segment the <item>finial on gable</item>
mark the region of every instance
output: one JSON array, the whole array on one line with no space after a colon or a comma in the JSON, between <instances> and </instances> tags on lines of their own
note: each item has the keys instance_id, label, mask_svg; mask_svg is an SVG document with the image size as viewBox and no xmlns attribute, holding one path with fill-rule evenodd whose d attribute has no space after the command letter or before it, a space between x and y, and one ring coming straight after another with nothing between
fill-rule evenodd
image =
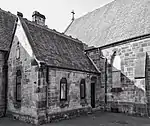
<instances>
[{"instance_id":1,"label":"finial on gable","mask_svg":"<svg viewBox=\"0 0 150 126\"><path fill-rule=\"evenodd\" d=\"M75 13L73 9L71 13L72 13L72 20L73 22L75 18L74 17Z\"/></svg>"},{"instance_id":2,"label":"finial on gable","mask_svg":"<svg viewBox=\"0 0 150 126\"><path fill-rule=\"evenodd\" d=\"M17 12L17 16L22 17L23 17L23 14L21 12Z\"/></svg>"}]
</instances>

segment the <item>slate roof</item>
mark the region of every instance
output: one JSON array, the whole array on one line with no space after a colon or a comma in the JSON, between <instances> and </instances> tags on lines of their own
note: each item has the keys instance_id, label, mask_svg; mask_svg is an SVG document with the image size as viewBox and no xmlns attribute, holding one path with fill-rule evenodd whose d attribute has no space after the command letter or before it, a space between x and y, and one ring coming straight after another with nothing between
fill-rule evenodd
<instances>
[{"instance_id":1,"label":"slate roof","mask_svg":"<svg viewBox=\"0 0 150 126\"><path fill-rule=\"evenodd\" d=\"M92 72L98 73L98 72L94 66L85 54L83 48L83 43L77 40L67 36L63 34L56 31L50 29L44 26L41 26L34 23L26 19L20 18L22 25L29 41L33 50L34 54L39 61L44 61L47 65L51 66L64 68L83 71Z\"/></svg>"},{"instance_id":2,"label":"slate roof","mask_svg":"<svg viewBox=\"0 0 150 126\"><path fill-rule=\"evenodd\" d=\"M15 30L13 30L15 25L15 20L16 22L17 17L9 12L3 11L5 10L0 9L0 50L8 51L9 50L13 35L13 31Z\"/></svg>"},{"instance_id":3,"label":"slate roof","mask_svg":"<svg viewBox=\"0 0 150 126\"><path fill-rule=\"evenodd\" d=\"M145 34L149 34L150 32L150 0L114 0L114 1L106 5L87 14L75 20L65 33L68 35L70 35L81 40L90 46L97 46L97 47L106 45L119 41L127 39Z\"/></svg>"}]
</instances>

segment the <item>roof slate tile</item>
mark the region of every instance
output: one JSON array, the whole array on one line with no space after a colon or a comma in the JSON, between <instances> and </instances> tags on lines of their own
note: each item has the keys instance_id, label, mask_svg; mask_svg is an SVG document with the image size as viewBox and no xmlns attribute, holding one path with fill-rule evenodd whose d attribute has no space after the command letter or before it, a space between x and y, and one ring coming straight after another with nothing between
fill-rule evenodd
<instances>
[{"instance_id":1,"label":"roof slate tile","mask_svg":"<svg viewBox=\"0 0 150 126\"><path fill-rule=\"evenodd\" d=\"M115 0L110 3L85 15L75 20L74 21L65 33L81 40L83 42L84 42L90 46L95 46L97 47L106 45L119 41L150 33L150 1L148 0Z\"/></svg>"},{"instance_id":2,"label":"roof slate tile","mask_svg":"<svg viewBox=\"0 0 150 126\"><path fill-rule=\"evenodd\" d=\"M15 30L13 30L15 25L15 20L16 22L17 17L9 12L3 11L5 10L0 9L0 50L8 51L9 50L13 35L13 31Z\"/></svg>"}]
</instances>

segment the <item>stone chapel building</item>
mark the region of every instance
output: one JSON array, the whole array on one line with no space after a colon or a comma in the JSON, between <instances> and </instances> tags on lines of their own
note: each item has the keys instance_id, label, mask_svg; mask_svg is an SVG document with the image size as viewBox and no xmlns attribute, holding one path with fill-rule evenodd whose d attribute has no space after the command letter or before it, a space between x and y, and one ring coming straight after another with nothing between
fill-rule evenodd
<instances>
[{"instance_id":1,"label":"stone chapel building","mask_svg":"<svg viewBox=\"0 0 150 126\"><path fill-rule=\"evenodd\" d=\"M1 74L0 106L0 110L1 116L12 116L17 119L22 120L34 124L41 124L52 121L66 118L70 118L91 111L91 107L96 108L99 106L100 90L99 81L100 76L100 72L94 64L89 56L85 54L84 49L83 43L77 39L72 38L64 34L48 28L45 24L45 16L36 11L32 15L33 20L29 21L23 17L22 13L18 12L17 16L11 14L0 9L0 24L1 28L3 28L0 34L2 39L1 44Z\"/></svg>"},{"instance_id":2,"label":"stone chapel building","mask_svg":"<svg viewBox=\"0 0 150 126\"><path fill-rule=\"evenodd\" d=\"M67 119L96 110L102 110L127 113L133 115L150 116L150 19L150 0L116 0L77 19L73 17L71 22L63 34L49 28L45 24L45 16L36 11L32 14L32 22L24 18L22 13L12 14L3 10L0 10L0 86L0 116L11 116L14 118L35 124L41 124L63 119ZM87 47L86 45L91 46L93 47Z\"/></svg>"}]
</instances>

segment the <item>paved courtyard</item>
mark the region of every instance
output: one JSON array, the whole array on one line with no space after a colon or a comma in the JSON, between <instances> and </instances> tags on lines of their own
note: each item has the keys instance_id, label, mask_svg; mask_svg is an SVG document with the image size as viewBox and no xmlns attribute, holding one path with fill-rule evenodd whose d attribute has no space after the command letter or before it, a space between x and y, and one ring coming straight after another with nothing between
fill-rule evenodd
<instances>
[{"instance_id":1,"label":"paved courtyard","mask_svg":"<svg viewBox=\"0 0 150 126\"><path fill-rule=\"evenodd\" d=\"M137 117L127 116L123 114L111 113L95 113L97 114L81 117L79 117L74 119L61 121L61 122L54 123L42 125L43 126L150 126L150 120L149 118L145 118ZM0 121L0 126L32 126L31 124L27 124L23 122L10 119L6 118L1 118Z\"/></svg>"}]
</instances>

